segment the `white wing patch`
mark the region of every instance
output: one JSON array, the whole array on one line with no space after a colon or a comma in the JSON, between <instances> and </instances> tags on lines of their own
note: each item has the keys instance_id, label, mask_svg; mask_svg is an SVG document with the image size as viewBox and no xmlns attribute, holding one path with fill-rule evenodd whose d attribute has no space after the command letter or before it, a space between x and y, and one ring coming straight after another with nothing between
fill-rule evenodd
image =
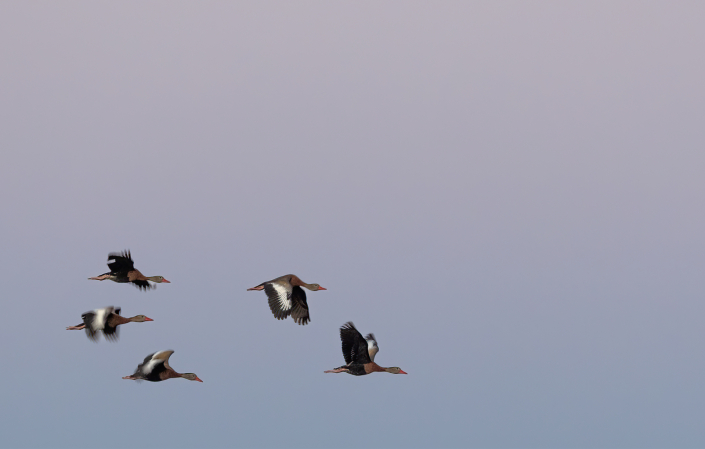
<instances>
[{"instance_id":1,"label":"white wing patch","mask_svg":"<svg viewBox=\"0 0 705 449\"><path fill-rule=\"evenodd\" d=\"M370 340L366 340L368 345L368 353L371 360L372 361L374 361L375 356L379 349L377 345L377 342L373 339L368 339Z\"/></svg>"},{"instance_id":2,"label":"white wing patch","mask_svg":"<svg viewBox=\"0 0 705 449\"><path fill-rule=\"evenodd\" d=\"M150 361L143 365L142 370L144 375L150 374L158 364L162 363L165 361L160 359L160 355L162 355L167 351L161 351L154 354L150 360Z\"/></svg>"},{"instance_id":3,"label":"white wing patch","mask_svg":"<svg viewBox=\"0 0 705 449\"><path fill-rule=\"evenodd\" d=\"M108 316L114 309L113 307L105 307L107 308L98 309L94 310L95 315L91 324L91 328L95 331L102 330L105 328L106 321Z\"/></svg>"},{"instance_id":4,"label":"white wing patch","mask_svg":"<svg viewBox=\"0 0 705 449\"><path fill-rule=\"evenodd\" d=\"M158 363L160 363L160 361L156 360L153 358L143 366L142 369L143 374L146 375L150 374Z\"/></svg>"},{"instance_id":5,"label":"white wing patch","mask_svg":"<svg viewBox=\"0 0 705 449\"><path fill-rule=\"evenodd\" d=\"M278 294L278 299L280 307L283 311L289 311L294 306L291 300L291 296L292 290L287 288L283 285L276 283L271 283L272 286Z\"/></svg>"}]
</instances>

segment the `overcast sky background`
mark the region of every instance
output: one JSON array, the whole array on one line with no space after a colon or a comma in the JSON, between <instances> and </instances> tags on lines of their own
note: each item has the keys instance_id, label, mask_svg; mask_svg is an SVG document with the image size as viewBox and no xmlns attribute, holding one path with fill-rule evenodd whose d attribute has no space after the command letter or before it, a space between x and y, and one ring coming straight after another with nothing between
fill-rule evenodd
<instances>
[{"instance_id":1,"label":"overcast sky background","mask_svg":"<svg viewBox=\"0 0 705 449\"><path fill-rule=\"evenodd\" d=\"M409 2L172 2L0 2L0 277L4 320L0 330L0 447L64 447L423 448L434 447L531 448L704 447L705 404L703 345L705 305L705 125L705 5L701 2ZM273 319L264 293L245 289L289 272L329 290L308 293L312 321L307 327ZM323 371L344 364L337 328L349 320L379 339L378 364L403 368L409 375L323 375ZM146 314L155 322L124 325L119 343L91 343L82 332L66 331L85 311L109 305L121 306L124 315ZM86 280L105 271L108 252L129 249L144 275L163 275L172 282L146 294L129 285ZM178 372L195 372L204 382L139 383L122 380L151 352L173 348L171 364Z\"/></svg>"}]
</instances>

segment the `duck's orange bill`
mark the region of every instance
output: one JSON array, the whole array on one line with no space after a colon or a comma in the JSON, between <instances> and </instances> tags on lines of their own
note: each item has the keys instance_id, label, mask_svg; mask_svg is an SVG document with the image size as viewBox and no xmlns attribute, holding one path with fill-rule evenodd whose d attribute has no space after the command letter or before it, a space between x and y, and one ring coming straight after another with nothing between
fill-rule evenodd
<instances>
[{"instance_id":1,"label":"duck's orange bill","mask_svg":"<svg viewBox=\"0 0 705 449\"><path fill-rule=\"evenodd\" d=\"M160 282L163 283L169 283L171 282L165 279L164 279Z\"/></svg>"},{"instance_id":2,"label":"duck's orange bill","mask_svg":"<svg viewBox=\"0 0 705 449\"><path fill-rule=\"evenodd\" d=\"M409 374L400 369L399 372L399 374Z\"/></svg>"}]
</instances>

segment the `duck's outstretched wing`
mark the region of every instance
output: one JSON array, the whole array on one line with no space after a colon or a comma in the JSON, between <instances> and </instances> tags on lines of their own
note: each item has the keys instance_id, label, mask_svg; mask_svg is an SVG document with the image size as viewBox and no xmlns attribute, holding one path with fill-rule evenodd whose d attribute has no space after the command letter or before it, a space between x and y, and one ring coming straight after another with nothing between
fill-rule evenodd
<instances>
[{"instance_id":1,"label":"duck's outstretched wing","mask_svg":"<svg viewBox=\"0 0 705 449\"><path fill-rule=\"evenodd\" d=\"M114 314L119 316L121 312L121 308L114 308L110 307L109 309L112 309L111 313L108 313L105 320L105 324L103 329L103 333L106 339L113 342L117 341L119 338L119 325L111 326L111 319Z\"/></svg>"},{"instance_id":2,"label":"duck's outstretched wing","mask_svg":"<svg viewBox=\"0 0 705 449\"><path fill-rule=\"evenodd\" d=\"M93 324L95 317L95 311L90 311L92 312L87 312L82 315L83 322L85 326L84 327L85 332L88 338L93 341L97 343L98 337L97 331L93 328Z\"/></svg>"},{"instance_id":3,"label":"duck's outstretched wing","mask_svg":"<svg viewBox=\"0 0 705 449\"><path fill-rule=\"evenodd\" d=\"M114 311L114 307L110 306L105 308L97 309L84 313L82 316L85 326L86 335L93 341L97 341L99 337L98 332L101 331L105 332L108 318Z\"/></svg>"},{"instance_id":4,"label":"duck's outstretched wing","mask_svg":"<svg viewBox=\"0 0 705 449\"><path fill-rule=\"evenodd\" d=\"M147 380L151 380L159 378L160 373L169 369L168 360L171 355L175 351L171 350L167 350L154 353L146 356L142 364L138 365L133 377Z\"/></svg>"},{"instance_id":5,"label":"duck's outstretched wing","mask_svg":"<svg viewBox=\"0 0 705 449\"><path fill-rule=\"evenodd\" d=\"M292 286L287 282L278 282L275 280L264 284L264 290L267 295L270 308L275 318L279 320L284 319L290 315L293 306L292 299Z\"/></svg>"},{"instance_id":6,"label":"duck's outstretched wing","mask_svg":"<svg viewBox=\"0 0 705 449\"><path fill-rule=\"evenodd\" d=\"M371 361L368 351L368 346L366 341L363 337L361 333L357 330L352 322L346 322L340 329L340 336L342 344L342 349L345 360L348 365L352 362L363 364L370 363Z\"/></svg>"},{"instance_id":7,"label":"duck's outstretched wing","mask_svg":"<svg viewBox=\"0 0 705 449\"><path fill-rule=\"evenodd\" d=\"M134 263L131 257L130 251L126 250L121 253L110 253L108 257L108 266L112 273L125 273L134 270Z\"/></svg>"},{"instance_id":8,"label":"duck's outstretched wing","mask_svg":"<svg viewBox=\"0 0 705 449\"><path fill-rule=\"evenodd\" d=\"M297 324L304 325L308 324L310 321L309 309L307 303L305 290L298 286L294 286L292 289L292 296L291 294L292 304L291 315L293 319Z\"/></svg>"}]
</instances>

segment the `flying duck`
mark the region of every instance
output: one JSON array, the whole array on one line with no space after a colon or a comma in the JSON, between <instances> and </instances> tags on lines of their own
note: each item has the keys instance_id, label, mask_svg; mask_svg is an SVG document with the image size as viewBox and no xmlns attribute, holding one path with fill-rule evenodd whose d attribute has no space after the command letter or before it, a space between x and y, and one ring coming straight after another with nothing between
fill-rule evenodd
<instances>
[{"instance_id":1,"label":"flying duck","mask_svg":"<svg viewBox=\"0 0 705 449\"><path fill-rule=\"evenodd\" d=\"M138 270L134 269L134 263L131 257L130 250L119 253L110 253L108 257L108 262L109 272L93 277L87 278L91 280L111 280L120 283L126 283L131 282L141 290L148 290L157 287L151 285L148 281L156 283L171 283L162 276L152 276L146 277Z\"/></svg>"},{"instance_id":2,"label":"flying duck","mask_svg":"<svg viewBox=\"0 0 705 449\"><path fill-rule=\"evenodd\" d=\"M153 382L157 382L173 378L184 378L188 380L203 382L195 373L178 373L171 368L168 363L169 358L174 353L173 349L154 353L149 355L144 359L143 363L139 364L134 374L121 378L132 380L145 380Z\"/></svg>"},{"instance_id":3,"label":"flying duck","mask_svg":"<svg viewBox=\"0 0 705 449\"><path fill-rule=\"evenodd\" d=\"M384 368L378 365L373 361L374 357L378 350L377 344L373 334L369 334L365 339L351 321L343 325L340 329L340 336L342 344L342 351L347 364L332 370L323 371L326 373L338 373L345 372L357 376L369 374L373 372L388 372L394 374L408 374L397 367ZM369 348L373 348L371 352Z\"/></svg>"},{"instance_id":4,"label":"flying duck","mask_svg":"<svg viewBox=\"0 0 705 449\"><path fill-rule=\"evenodd\" d=\"M65 329L70 330L78 330L85 329L86 334L92 341L97 342L99 338L99 331L102 331L105 338L111 341L117 341L119 334L117 326L131 322L141 322L152 321L154 320L143 315L139 315L129 318L120 316L121 308L110 307L97 309L82 314L83 323L75 326L70 326Z\"/></svg>"},{"instance_id":5,"label":"flying duck","mask_svg":"<svg viewBox=\"0 0 705 449\"><path fill-rule=\"evenodd\" d=\"M279 320L282 320L291 315L295 322L301 325L307 325L310 319L305 291L300 287L304 287L312 291L327 290L318 284L308 284L303 282L300 278L293 274L289 274L263 283L247 290L264 290L267 295L270 308L275 318Z\"/></svg>"}]
</instances>

